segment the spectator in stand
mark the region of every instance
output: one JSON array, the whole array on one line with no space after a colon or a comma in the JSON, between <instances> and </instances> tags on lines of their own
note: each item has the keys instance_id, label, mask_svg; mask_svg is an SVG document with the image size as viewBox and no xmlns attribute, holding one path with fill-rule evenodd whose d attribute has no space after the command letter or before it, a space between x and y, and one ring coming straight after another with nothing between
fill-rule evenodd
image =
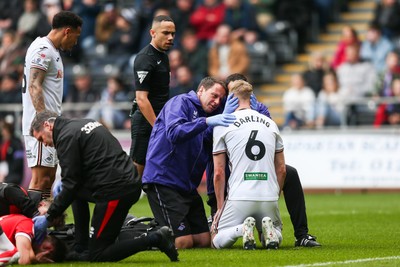
<instances>
[{"instance_id":1,"label":"spectator in stand","mask_svg":"<svg viewBox=\"0 0 400 267\"><path fill-rule=\"evenodd\" d=\"M325 126L337 126L341 125L343 116L344 108L344 100L340 92L337 80L336 74L333 72L326 72L323 77L323 83L322 90L318 94L316 102L315 117L316 115L315 124L316 128L321 128Z\"/></svg>"},{"instance_id":2,"label":"spectator in stand","mask_svg":"<svg viewBox=\"0 0 400 267\"><path fill-rule=\"evenodd\" d=\"M53 13L57 13L62 10L64 10L60 0L44 0L42 1L41 2L41 9L44 14ZM72 7L73 9L74 5L72 5L70 9L67 10L73 12Z\"/></svg>"},{"instance_id":3,"label":"spectator in stand","mask_svg":"<svg viewBox=\"0 0 400 267\"><path fill-rule=\"evenodd\" d=\"M246 45L238 39L234 38L231 34L231 28L228 24L223 24L218 27L214 40L214 44L210 49L208 55L208 74L223 80L232 73L240 73L246 75L249 67L250 61L247 51Z\"/></svg>"},{"instance_id":4,"label":"spectator in stand","mask_svg":"<svg viewBox=\"0 0 400 267\"><path fill-rule=\"evenodd\" d=\"M5 122L1 125L0 148L0 182L11 183L21 185L24 175L24 150L22 140L15 135L14 128L13 124Z\"/></svg>"},{"instance_id":5,"label":"spectator in stand","mask_svg":"<svg viewBox=\"0 0 400 267\"><path fill-rule=\"evenodd\" d=\"M292 75L291 80L291 87L283 93L283 104L285 116L284 129L298 129L302 127L313 127L314 108L315 100L315 95L311 88L305 85L303 77L301 74L297 73Z\"/></svg>"},{"instance_id":6,"label":"spectator in stand","mask_svg":"<svg viewBox=\"0 0 400 267\"><path fill-rule=\"evenodd\" d=\"M274 7L276 4L277 0L249 0L249 3L255 8L256 12L256 20L259 28L262 29L267 29L271 23L275 20Z\"/></svg>"},{"instance_id":7,"label":"spectator in stand","mask_svg":"<svg viewBox=\"0 0 400 267\"><path fill-rule=\"evenodd\" d=\"M374 17L373 21L379 25L382 29L382 32L385 37L390 38L400 35L400 4L398 0L380 0L377 4L374 13Z\"/></svg>"},{"instance_id":8,"label":"spectator in stand","mask_svg":"<svg viewBox=\"0 0 400 267\"><path fill-rule=\"evenodd\" d=\"M289 21L293 27L296 31L298 36L298 53L305 53L305 46L308 40L310 26L311 16L311 11L314 10L313 0L279 0L277 2L275 14L278 21Z\"/></svg>"},{"instance_id":9,"label":"spectator in stand","mask_svg":"<svg viewBox=\"0 0 400 267\"><path fill-rule=\"evenodd\" d=\"M3 75L3 77L1 77L0 88L0 103L7 104L16 104L20 105L22 102L21 89L21 85L19 81L19 76L17 72L11 72L13 73L8 73ZM14 115L14 111L2 111L4 112L0 112L0 120L8 115Z\"/></svg>"},{"instance_id":10,"label":"spectator in stand","mask_svg":"<svg viewBox=\"0 0 400 267\"><path fill-rule=\"evenodd\" d=\"M99 43L103 44L107 42L116 28L116 21L118 16L118 12L114 3L109 3L105 4L104 9L97 17L95 27L95 32L96 42Z\"/></svg>"},{"instance_id":11,"label":"spectator in stand","mask_svg":"<svg viewBox=\"0 0 400 267\"><path fill-rule=\"evenodd\" d=\"M397 100L397 103L388 105L386 109L388 118L387 117L388 124L393 125L399 125L400 123L400 79L394 79L392 83L392 93L393 97Z\"/></svg>"},{"instance_id":12,"label":"spectator in stand","mask_svg":"<svg viewBox=\"0 0 400 267\"><path fill-rule=\"evenodd\" d=\"M117 76L110 76L107 80L107 86L102 90L100 101L92 108L86 118L92 118L92 119L101 121L104 126L110 129L123 129L127 123L126 121L129 119L125 111L122 110L118 107L116 107L113 105L119 102L123 102L128 100L127 92L126 91L126 87L122 79Z\"/></svg>"},{"instance_id":13,"label":"spectator in stand","mask_svg":"<svg viewBox=\"0 0 400 267\"><path fill-rule=\"evenodd\" d=\"M15 31L10 29L4 32L1 39L0 54L0 76L10 72L15 71L22 75L23 69L25 49L21 45L16 35Z\"/></svg>"},{"instance_id":14,"label":"spectator in stand","mask_svg":"<svg viewBox=\"0 0 400 267\"><path fill-rule=\"evenodd\" d=\"M232 37L236 39L237 38L246 38L245 35L249 32L254 32L259 34L260 32L256 18L256 11L252 5L243 0L224 0L223 2L226 8L225 13L224 23L230 26L232 30Z\"/></svg>"},{"instance_id":15,"label":"spectator in stand","mask_svg":"<svg viewBox=\"0 0 400 267\"><path fill-rule=\"evenodd\" d=\"M373 64L377 72L383 71L385 67L385 60L388 53L394 49L393 43L381 34L381 30L379 26L375 24L370 24L369 28L366 35L366 40L362 41L360 53L360 57L364 60L369 61Z\"/></svg>"},{"instance_id":16,"label":"spectator in stand","mask_svg":"<svg viewBox=\"0 0 400 267\"><path fill-rule=\"evenodd\" d=\"M375 69L371 62L363 61L360 60L359 49L358 45L354 44L346 47L346 62L340 65L337 71L337 75L340 87L347 100L353 100L361 98L367 95L372 93L373 86L375 83L377 74Z\"/></svg>"},{"instance_id":17,"label":"spectator in stand","mask_svg":"<svg viewBox=\"0 0 400 267\"><path fill-rule=\"evenodd\" d=\"M93 49L95 45L95 29L96 21L97 17L101 10L101 6L98 0L83 0L79 1L74 1L74 9L75 13L81 17L83 21L82 29L80 38L78 42L79 47L84 51L87 49Z\"/></svg>"},{"instance_id":18,"label":"spectator in stand","mask_svg":"<svg viewBox=\"0 0 400 267\"><path fill-rule=\"evenodd\" d=\"M193 79L193 75L190 69L187 65L182 65L177 68L176 73L176 79L177 83L175 87L170 86L169 97L170 98L171 98L177 95L190 92L191 90L195 90L196 86L199 83Z\"/></svg>"},{"instance_id":19,"label":"spectator in stand","mask_svg":"<svg viewBox=\"0 0 400 267\"><path fill-rule=\"evenodd\" d=\"M208 51L206 47L203 43L199 42L197 38L193 29L187 28L183 33L181 41L183 60L188 65L190 69L193 74L194 79L199 82L201 79L207 75L207 71L208 63L207 57Z\"/></svg>"},{"instance_id":20,"label":"spectator in stand","mask_svg":"<svg viewBox=\"0 0 400 267\"><path fill-rule=\"evenodd\" d=\"M319 28L322 32L326 32L327 28L327 24L331 21L332 21L332 16L333 12L332 10L334 7L334 1L337 1L335 0L313 0L313 3L315 8L318 13Z\"/></svg>"},{"instance_id":21,"label":"spectator in stand","mask_svg":"<svg viewBox=\"0 0 400 267\"><path fill-rule=\"evenodd\" d=\"M396 102L397 103L389 104L381 104L378 108L376 112L374 124L375 127L379 127L382 125L400 125L400 78L397 78L392 81L391 87L392 91L391 94Z\"/></svg>"},{"instance_id":22,"label":"spectator in stand","mask_svg":"<svg viewBox=\"0 0 400 267\"><path fill-rule=\"evenodd\" d=\"M204 0L202 4L197 7L190 17L190 23L195 29L198 40L209 47L217 30L218 26L222 24L225 14L225 5L218 0Z\"/></svg>"},{"instance_id":23,"label":"spectator in stand","mask_svg":"<svg viewBox=\"0 0 400 267\"><path fill-rule=\"evenodd\" d=\"M16 30L18 18L20 17L23 11L23 1L21 0L15 0L11 1L0 1L0 38L4 32L11 29Z\"/></svg>"},{"instance_id":24,"label":"spectator in stand","mask_svg":"<svg viewBox=\"0 0 400 267\"><path fill-rule=\"evenodd\" d=\"M39 5L39 0L24 0L24 11L18 20L17 31L18 36L22 41L24 45L28 45L38 37L47 35L47 34L51 29L51 24L47 21L47 17L41 11Z\"/></svg>"},{"instance_id":25,"label":"spectator in stand","mask_svg":"<svg viewBox=\"0 0 400 267\"><path fill-rule=\"evenodd\" d=\"M385 70L379 73L378 72L377 80L373 94L374 96L389 97L393 95L391 95L392 89L391 90L392 81L396 78L400 78L400 68L399 55L395 52L392 51L387 54L386 59L386 63Z\"/></svg>"},{"instance_id":26,"label":"spectator in stand","mask_svg":"<svg viewBox=\"0 0 400 267\"><path fill-rule=\"evenodd\" d=\"M180 40L182 36L184 30L189 27L189 23L190 17L194 10L194 4L195 0L176 0L175 3L174 7L170 8L171 17L174 21L176 26L176 32L175 36L176 40ZM174 46L175 47L179 47L180 49L180 45L177 41Z\"/></svg>"},{"instance_id":27,"label":"spectator in stand","mask_svg":"<svg viewBox=\"0 0 400 267\"><path fill-rule=\"evenodd\" d=\"M107 42L107 46L108 54L114 58L115 58L115 64L120 68L124 68L128 62L130 57L131 56L138 51L137 47L139 39L139 24L137 15L137 11L133 8L123 8L117 18L115 31L112 33L110 38Z\"/></svg>"},{"instance_id":28,"label":"spectator in stand","mask_svg":"<svg viewBox=\"0 0 400 267\"><path fill-rule=\"evenodd\" d=\"M341 38L338 44L334 55L332 61L332 68L335 70L344 62L346 61L346 55L345 51L347 46L355 44L356 45L360 45L361 43L360 39L359 39L357 31L351 26L347 25L342 28L342 33Z\"/></svg>"},{"instance_id":29,"label":"spectator in stand","mask_svg":"<svg viewBox=\"0 0 400 267\"><path fill-rule=\"evenodd\" d=\"M167 6L160 6L158 2L154 0L147 0L142 2L144 3L138 7L138 12L140 23L140 29L143 29L140 38L139 46L139 50L143 49L146 46L151 42L151 37L149 34L152 24L153 18L162 15L171 17L171 14Z\"/></svg>"},{"instance_id":30,"label":"spectator in stand","mask_svg":"<svg viewBox=\"0 0 400 267\"><path fill-rule=\"evenodd\" d=\"M178 68L179 67L183 65L184 63L182 51L180 49L174 48L176 49L173 49L168 53L170 69L170 87L174 87L177 86L177 81L176 72Z\"/></svg>"},{"instance_id":31,"label":"spectator in stand","mask_svg":"<svg viewBox=\"0 0 400 267\"><path fill-rule=\"evenodd\" d=\"M68 103L95 103L99 98L97 91L94 88L91 74L87 68L80 65L77 65L73 67L74 78L73 76L73 84L68 90L67 97L66 95L65 102ZM79 110L73 110L65 111L64 115L71 118L82 118L86 116L88 112L87 110L83 110L77 109Z\"/></svg>"},{"instance_id":32,"label":"spectator in stand","mask_svg":"<svg viewBox=\"0 0 400 267\"><path fill-rule=\"evenodd\" d=\"M323 52L315 52L311 54L308 66L308 69L303 72L303 77L306 85L310 87L314 92L315 95L317 96L320 91L322 87L324 74L330 70L330 67L328 62Z\"/></svg>"},{"instance_id":33,"label":"spectator in stand","mask_svg":"<svg viewBox=\"0 0 400 267\"><path fill-rule=\"evenodd\" d=\"M62 10L64 10L61 5L60 0L45 0L41 1L42 5L41 7L42 13L46 15L48 23L51 25L54 15L61 11ZM67 11L71 11L73 10L69 10Z\"/></svg>"}]
</instances>

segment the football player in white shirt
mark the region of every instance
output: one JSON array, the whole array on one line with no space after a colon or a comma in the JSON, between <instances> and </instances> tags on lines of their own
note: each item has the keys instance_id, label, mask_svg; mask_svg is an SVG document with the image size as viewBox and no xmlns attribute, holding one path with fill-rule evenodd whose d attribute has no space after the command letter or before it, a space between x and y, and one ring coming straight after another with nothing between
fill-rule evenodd
<instances>
[{"instance_id":1,"label":"football player in white shirt","mask_svg":"<svg viewBox=\"0 0 400 267\"><path fill-rule=\"evenodd\" d=\"M264 247L277 249L282 240L281 230L282 226L278 205L279 196L283 186L286 175L286 169L283 148L283 142L276 123L267 117L250 108L250 96L253 92L252 86L244 81L235 81L231 91L239 100L239 106L233 114L236 116L236 121L228 127L215 127L213 151L214 159L214 184L218 210L211 228L212 244L214 248L224 248L232 246L238 238L243 236L243 245L245 249L254 249L256 244L253 232L255 226L261 237L261 242ZM226 199L224 195L226 185L224 173L228 155L231 173L227 184L228 188Z\"/></svg>"},{"instance_id":2,"label":"football player in white shirt","mask_svg":"<svg viewBox=\"0 0 400 267\"><path fill-rule=\"evenodd\" d=\"M61 115L61 108L63 93L63 80L64 72L62 60L59 50L66 51L70 50L76 45L81 31L82 19L74 13L67 11L61 11L54 16L52 22L52 29L46 37L38 37L28 48L25 59L24 76L22 91L23 98L22 102L23 106L22 128L25 144L26 153L28 164L32 171L32 177L30 182L29 189L31 195L37 192L41 194L41 197L49 197L51 187L55 177L58 161L56 153L54 148L47 147L33 137L29 135L31 123L36 113L46 110L49 110Z\"/></svg>"}]
</instances>

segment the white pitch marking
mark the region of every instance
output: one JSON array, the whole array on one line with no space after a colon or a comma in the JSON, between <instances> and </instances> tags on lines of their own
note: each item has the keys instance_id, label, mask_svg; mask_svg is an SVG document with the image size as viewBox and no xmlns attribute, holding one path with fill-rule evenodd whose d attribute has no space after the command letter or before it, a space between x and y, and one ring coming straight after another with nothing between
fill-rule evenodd
<instances>
[{"instance_id":1,"label":"white pitch marking","mask_svg":"<svg viewBox=\"0 0 400 267\"><path fill-rule=\"evenodd\" d=\"M341 261L331 262L326 262L307 264L294 265L290 265L282 266L283 267L305 267L324 266L334 265L345 264L358 263L375 261L392 260L400 259L400 256L390 256L388 257L384 257L368 258L352 260Z\"/></svg>"}]
</instances>

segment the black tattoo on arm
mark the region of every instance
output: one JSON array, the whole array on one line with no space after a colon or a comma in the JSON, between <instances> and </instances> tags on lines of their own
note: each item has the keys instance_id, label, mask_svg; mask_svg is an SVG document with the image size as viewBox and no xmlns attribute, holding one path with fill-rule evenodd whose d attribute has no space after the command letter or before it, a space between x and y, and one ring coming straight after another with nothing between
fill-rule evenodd
<instances>
[{"instance_id":1,"label":"black tattoo on arm","mask_svg":"<svg viewBox=\"0 0 400 267\"><path fill-rule=\"evenodd\" d=\"M32 68L30 71L30 75L29 90L32 102L33 105L37 113L38 112L45 110L45 106L43 92L42 84L44 80L45 76L45 72L41 70Z\"/></svg>"}]
</instances>

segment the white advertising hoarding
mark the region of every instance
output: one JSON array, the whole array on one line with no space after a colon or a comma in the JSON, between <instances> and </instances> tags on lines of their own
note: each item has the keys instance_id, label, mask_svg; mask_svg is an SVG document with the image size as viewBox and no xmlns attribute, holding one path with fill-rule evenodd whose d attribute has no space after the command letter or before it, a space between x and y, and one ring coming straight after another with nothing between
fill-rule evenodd
<instances>
[{"instance_id":1,"label":"white advertising hoarding","mask_svg":"<svg viewBox=\"0 0 400 267\"><path fill-rule=\"evenodd\" d=\"M303 135L294 133L289 135L282 134L285 146L285 153L286 163L293 166L298 170L302 184L305 189L326 188L350 188L400 188L400 139L399 135L389 134L346 134L330 133Z\"/></svg>"}]
</instances>

